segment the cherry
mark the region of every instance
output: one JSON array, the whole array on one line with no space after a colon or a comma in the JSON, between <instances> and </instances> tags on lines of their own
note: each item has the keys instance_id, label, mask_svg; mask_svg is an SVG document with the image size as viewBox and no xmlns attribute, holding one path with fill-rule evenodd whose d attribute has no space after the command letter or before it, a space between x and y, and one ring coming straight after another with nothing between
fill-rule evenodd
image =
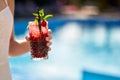
<instances>
[{"instance_id":1,"label":"cherry","mask_svg":"<svg viewBox=\"0 0 120 80\"><path fill-rule=\"evenodd\" d=\"M44 19L41 23L41 26L46 27L47 25L47 23Z\"/></svg>"}]
</instances>

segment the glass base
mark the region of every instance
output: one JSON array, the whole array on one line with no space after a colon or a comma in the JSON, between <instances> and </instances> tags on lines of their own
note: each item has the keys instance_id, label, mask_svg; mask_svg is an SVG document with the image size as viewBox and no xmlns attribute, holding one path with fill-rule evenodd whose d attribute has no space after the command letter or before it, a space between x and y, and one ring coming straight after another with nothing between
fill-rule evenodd
<instances>
[{"instance_id":1,"label":"glass base","mask_svg":"<svg viewBox=\"0 0 120 80\"><path fill-rule=\"evenodd\" d=\"M30 58L35 61L39 61L48 59L48 56L40 58L36 58L32 57Z\"/></svg>"}]
</instances>

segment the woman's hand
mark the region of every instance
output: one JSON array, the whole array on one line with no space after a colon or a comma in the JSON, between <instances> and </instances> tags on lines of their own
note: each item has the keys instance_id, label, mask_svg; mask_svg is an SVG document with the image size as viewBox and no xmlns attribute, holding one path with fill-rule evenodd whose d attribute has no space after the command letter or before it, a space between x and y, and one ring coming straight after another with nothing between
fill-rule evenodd
<instances>
[{"instance_id":1,"label":"woman's hand","mask_svg":"<svg viewBox=\"0 0 120 80\"><path fill-rule=\"evenodd\" d=\"M50 51L51 50L50 45L53 43L50 41L52 38L51 34L52 32L49 28L48 30L48 37L46 37L46 41L47 41L46 45L48 46L48 51ZM26 36L26 40L29 41L30 39L30 37L28 36Z\"/></svg>"}]
</instances>

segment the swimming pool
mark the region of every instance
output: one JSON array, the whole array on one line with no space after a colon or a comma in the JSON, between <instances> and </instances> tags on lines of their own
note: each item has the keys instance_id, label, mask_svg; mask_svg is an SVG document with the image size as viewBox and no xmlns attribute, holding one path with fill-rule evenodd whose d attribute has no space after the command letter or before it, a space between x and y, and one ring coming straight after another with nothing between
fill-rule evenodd
<instances>
[{"instance_id":1,"label":"swimming pool","mask_svg":"<svg viewBox=\"0 0 120 80\"><path fill-rule=\"evenodd\" d=\"M48 60L38 61L34 61L30 59L30 55L29 51L27 54L17 57L9 59L11 71L13 79L14 80L90 80L94 78L94 80L98 80L95 76L97 76L93 74L91 75L85 73L93 73L105 75L98 78L100 78L99 80L105 80L104 76L108 76L109 77L113 76L113 79L119 80L120 74L120 58L119 60L120 53L119 55L120 49L120 35L119 37L120 31L120 20L96 19L89 19L85 20L77 19L54 18L49 20L49 26L52 30L53 31L52 36L53 36L52 43L53 43L51 47L52 49L49 53L49 58ZM27 20L21 19L23 20L16 20L15 23L15 38L18 39L22 39L28 34L27 29L26 27L29 20L32 20L30 19L25 19Z\"/></svg>"}]
</instances>

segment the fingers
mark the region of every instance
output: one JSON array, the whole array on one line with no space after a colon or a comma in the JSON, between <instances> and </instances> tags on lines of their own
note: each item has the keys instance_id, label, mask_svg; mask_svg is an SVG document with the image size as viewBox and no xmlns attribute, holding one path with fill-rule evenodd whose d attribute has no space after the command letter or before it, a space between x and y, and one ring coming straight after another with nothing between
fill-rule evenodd
<instances>
[{"instance_id":1,"label":"fingers","mask_svg":"<svg viewBox=\"0 0 120 80\"><path fill-rule=\"evenodd\" d=\"M53 42L47 42L46 46L47 44L48 48L52 43Z\"/></svg>"},{"instance_id":2,"label":"fingers","mask_svg":"<svg viewBox=\"0 0 120 80\"><path fill-rule=\"evenodd\" d=\"M30 41L30 37L28 36L27 36L24 38L28 41Z\"/></svg>"},{"instance_id":3,"label":"fingers","mask_svg":"<svg viewBox=\"0 0 120 80\"><path fill-rule=\"evenodd\" d=\"M46 37L46 41L50 41L52 38L51 33L52 33L50 29L48 29L48 37Z\"/></svg>"},{"instance_id":4,"label":"fingers","mask_svg":"<svg viewBox=\"0 0 120 80\"><path fill-rule=\"evenodd\" d=\"M46 36L46 41L50 41L52 38L52 36L48 36L47 38Z\"/></svg>"},{"instance_id":5,"label":"fingers","mask_svg":"<svg viewBox=\"0 0 120 80\"><path fill-rule=\"evenodd\" d=\"M48 47L48 51L51 51L50 44L51 46L52 42L47 42L47 44L46 44Z\"/></svg>"},{"instance_id":6,"label":"fingers","mask_svg":"<svg viewBox=\"0 0 120 80\"><path fill-rule=\"evenodd\" d=\"M51 49L52 48L48 47L48 51L51 51Z\"/></svg>"},{"instance_id":7,"label":"fingers","mask_svg":"<svg viewBox=\"0 0 120 80\"><path fill-rule=\"evenodd\" d=\"M48 46L48 51L51 51L50 45L51 47L52 42L49 41L52 39L51 33L52 34L51 30L49 28L48 30L48 37L46 37L46 41L48 41L46 45Z\"/></svg>"}]
</instances>

